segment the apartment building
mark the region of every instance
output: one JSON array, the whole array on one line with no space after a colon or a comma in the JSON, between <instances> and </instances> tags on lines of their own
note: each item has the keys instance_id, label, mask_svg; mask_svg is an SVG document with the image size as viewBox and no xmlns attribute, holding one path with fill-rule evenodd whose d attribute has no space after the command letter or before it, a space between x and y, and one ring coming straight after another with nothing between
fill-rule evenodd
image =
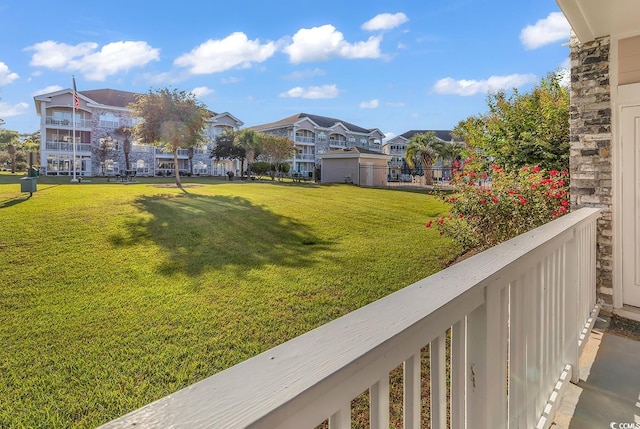
<instances>
[{"instance_id":1,"label":"apartment building","mask_svg":"<svg viewBox=\"0 0 640 429\"><path fill-rule=\"evenodd\" d=\"M378 128L367 129L339 119L305 113L299 113L275 122L253 126L254 130L268 134L288 137L294 141L295 147L294 157L288 161L291 165L291 172L300 173L305 175L312 174L316 166L321 164L318 156L334 149L343 149L349 147L357 147L382 153L382 140L385 136Z\"/></svg>"},{"instance_id":2,"label":"apartment building","mask_svg":"<svg viewBox=\"0 0 640 429\"><path fill-rule=\"evenodd\" d=\"M389 162L389 171L390 177L396 178L401 177L403 173L406 173L407 168L405 160L407 146L411 138L418 134L423 134L429 132L434 132L437 138L445 142L453 142L452 130L410 130L387 141L383 146L383 152L386 154L391 156L391 160Z\"/></svg>"},{"instance_id":3,"label":"apartment building","mask_svg":"<svg viewBox=\"0 0 640 429\"><path fill-rule=\"evenodd\" d=\"M203 146L191 150L183 149L178 150L178 166L174 165L173 154L160 148L127 139L122 130L135 124L136 118L132 117L128 105L135 101L135 93L111 89L102 89L79 91L74 105L74 93L71 88L34 96L35 108L40 118L40 151L41 175L69 175L92 176L114 175L126 170L139 175L174 175L176 168L185 173L204 175L225 175L227 170L235 171L239 168L236 161L211 159L210 154L217 135L227 130L237 130L244 123L227 112L214 114L205 132L208 142ZM127 157L130 165L125 165Z\"/></svg>"}]
</instances>

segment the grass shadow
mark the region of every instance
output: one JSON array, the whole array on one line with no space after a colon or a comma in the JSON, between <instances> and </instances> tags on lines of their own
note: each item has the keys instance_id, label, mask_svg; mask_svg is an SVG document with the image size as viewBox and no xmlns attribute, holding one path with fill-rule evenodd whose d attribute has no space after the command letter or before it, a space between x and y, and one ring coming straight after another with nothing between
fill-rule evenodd
<instances>
[{"instance_id":1,"label":"grass shadow","mask_svg":"<svg viewBox=\"0 0 640 429\"><path fill-rule=\"evenodd\" d=\"M126 222L126 230L123 234L110 237L111 244L120 247L127 247L152 242L166 250L168 254L164 261L158 261L158 272L163 275L170 275L180 271L191 276L196 276L207 270L223 268L235 269L238 276L245 275L247 269L270 264L280 266L305 266L318 262L312 255L319 250L328 248L328 243L321 242L308 227L288 217L276 214L262 207L254 205L244 198L228 196L211 196L183 193L182 194L147 196L138 198L134 204L142 211L142 215Z\"/></svg>"},{"instance_id":2,"label":"grass shadow","mask_svg":"<svg viewBox=\"0 0 640 429\"><path fill-rule=\"evenodd\" d=\"M25 195L27 196L22 196L3 201L0 202L0 209L6 208L25 202L31 198L31 195Z\"/></svg>"}]
</instances>

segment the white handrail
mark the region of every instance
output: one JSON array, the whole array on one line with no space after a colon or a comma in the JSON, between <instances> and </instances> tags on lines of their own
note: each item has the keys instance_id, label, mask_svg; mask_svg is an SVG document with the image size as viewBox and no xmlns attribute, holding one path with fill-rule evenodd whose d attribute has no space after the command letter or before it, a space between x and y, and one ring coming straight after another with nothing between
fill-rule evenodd
<instances>
[{"instance_id":1,"label":"white handrail","mask_svg":"<svg viewBox=\"0 0 640 429\"><path fill-rule=\"evenodd\" d=\"M439 427L445 420L442 399L447 393L451 398L451 419L454 427L492 428L501 427L548 427L545 407L559 377L569 369L577 370L578 337L595 304L595 226L600 210L585 208L569 214L463 261L390 295L248 360L104 425L103 428L129 427L218 428L312 428L328 418L331 428L349 428L349 402L366 389L370 390L372 427L388 427L389 371L405 363L405 426L419 428L420 387L420 350L430 343L432 364L431 407L432 427ZM451 389L443 385L443 344L451 327Z\"/></svg>"}]
</instances>

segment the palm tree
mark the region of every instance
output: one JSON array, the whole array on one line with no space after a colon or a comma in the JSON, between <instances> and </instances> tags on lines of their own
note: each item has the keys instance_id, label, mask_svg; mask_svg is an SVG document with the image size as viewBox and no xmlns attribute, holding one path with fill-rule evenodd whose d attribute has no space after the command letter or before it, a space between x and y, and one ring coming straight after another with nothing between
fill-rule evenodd
<instances>
[{"instance_id":1,"label":"palm tree","mask_svg":"<svg viewBox=\"0 0 640 429\"><path fill-rule=\"evenodd\" d=\"M127 127L122 126L115 130L116 137L123 139L123 148L125 159L125 169L126 171L130 170L130 163L129 156L131 148L131 141L130 139L132 135L131 129Z\"/></svg>"},{"instance_id":2,"label":"palm tree","mask_svg":"<svg viewBox=\"0 0 640 429\"><path fill-rule=\"evenodd\" d=\"M442 160L442 164L443 170L451 170L453 163L461 158L464 147L464 143L459 141L446 141L438 140L433 146L437 153L440 160Z\"/></svg>"},{"instance_id":3,"label":"palm tree","mask_svg":"<svg viewBox=\"0 0 640 429\"><path fill-rule=\"evenodd\" d=\"M253 161L255 153L258 148L258 134L254 130L248 129L244 129L237 132L234 141L234 145L245 150L246 152L247 166L247 170L250 171L250 165ZM241 161L241 177L244 176L243 166Z\"/></svg>"},{"instance_id":4,"label":"palm tree","mask_svg":"<svg viewBox=\"0 0 640 429\"><path fill-rule=\"evenodd\" d=\"M416 164L421 163L423 169L425 174L425 185L433 185L433 176L432 167L434 162L438 157L438 153L434 147L435 144L439 141L433 132L428 132L426 133L417 134L410 138L406 149L405 160L407 164L410 168L415 168Z\"/></svg>"}]
</instances>

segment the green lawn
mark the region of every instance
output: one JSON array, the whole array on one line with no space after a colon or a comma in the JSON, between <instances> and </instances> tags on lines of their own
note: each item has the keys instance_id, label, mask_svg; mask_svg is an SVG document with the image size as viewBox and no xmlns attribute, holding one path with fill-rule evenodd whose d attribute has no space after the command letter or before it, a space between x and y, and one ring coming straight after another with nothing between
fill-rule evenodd
<instances>
[{"instance_id":1,"label":"green lawn","mask_svg":"<svg viewBox=\"0 0 640 429\"><path fill-rule=\"evenodd\" d=\"M431 274L453 257L460 249L423 225L428 219L437 217L446 208L438 199L422 193L360 188L351 185L319 186L311 184L226 182L209 178L184 179L195 186L184 190L157 186L172 183L171 179L147 179L141 183L125 185L94 178L91 183L69 184L69 178L38 178L38 190L31 198L19 192L19 175L1 174L0 179L0 427L94 427L213 374Z\"/></svg>"}]
</instances>

